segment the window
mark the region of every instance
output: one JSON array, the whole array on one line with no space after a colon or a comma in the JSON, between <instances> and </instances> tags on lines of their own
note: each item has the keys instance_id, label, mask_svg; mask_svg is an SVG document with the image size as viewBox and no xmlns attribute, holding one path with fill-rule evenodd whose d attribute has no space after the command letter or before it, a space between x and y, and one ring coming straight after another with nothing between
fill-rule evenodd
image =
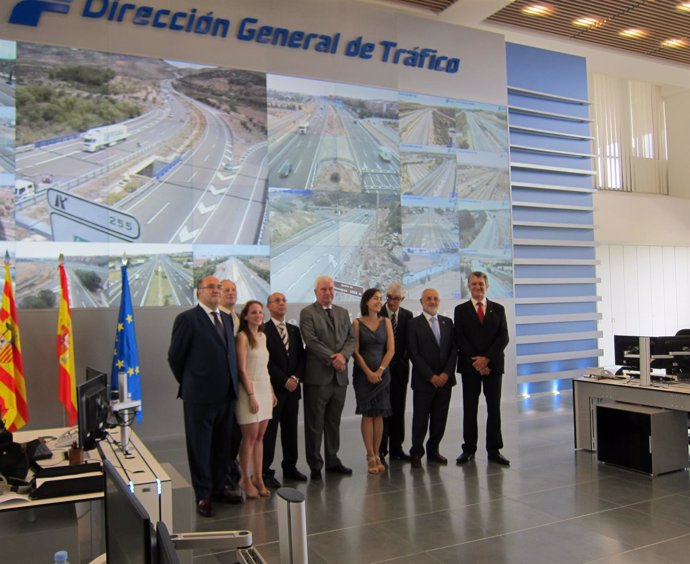
<instances>
[{"instance_id":1,"label":"window","mask_svg":"<svg viewBox=\"0 0 690 564\"><path fill-rule=\"evenodd\" d=\"M591 95L593 112L597 177L597 187L601 189L664 194L668 194L666 128L664 105L660 86L652 84L597 74L591 76Z\"/></svg>"}]
</instances>

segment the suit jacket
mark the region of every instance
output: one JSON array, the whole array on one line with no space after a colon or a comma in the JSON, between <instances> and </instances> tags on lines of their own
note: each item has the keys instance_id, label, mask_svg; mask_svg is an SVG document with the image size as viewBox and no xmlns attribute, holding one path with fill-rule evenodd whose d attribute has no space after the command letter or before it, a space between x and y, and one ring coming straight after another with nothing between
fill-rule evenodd
<instances>
[{"instance_id":1,"label":"suit jacket","mask_svg":"<svg viewBox=\"0 0 690 564\"><path fill-rule=\"evenodd\" d=\"M348 383L348 372L347 367L342 371L336 372L331 365L331 355L335 353L341 353L348 361L354 352L355 340L348 311L340 306L333 305L334 329L325 310L317 301L300 311L300 328L306 348L306 361L303 382L309 385L330 385L335 374L338 385L345 387Z\"/></svg>"},{"instance_id":2,"label":"suit jacket","mask_svg":"<svg viewBox=\"0 0 690 564\"><path fill-rule=\"evenodd\" d=\"M175 319L172 331L172 336L168 356L169 365L179 385L178 397L186 401L196 403L214 403L237 398L238 377L232 319L226 313L220 312L226 335L227 348L208 315L201 306L180 313Z\"/></svg>"},{"instance_id":3,"label":"suit jacket","mask_svg":"<svg viewBox=\"0 0 690 564\"><path fill-rule=\"evenodd\" d=\"M504 374L504 350L509 341L507 322L504 307L496 302L487 300L486 312L483 323L480 323L476 310L471 300L456 306L454 313L454 325L455 341L459 351L458 358L457 371L463 374L477 373L472 366L472 357L479 356L485 356L490 359L489 367L493 374Z\"/></svg>"},{"instance_id":4,"label":"suit jacket","mask_svg":"<svg viewBox=\"0 0 690 564\"><path fill-rule=\"evenodd\" d=\"M286 381L293 375L301 380L304 372L305 356L304 346L299 328L293 324L285 323L288 336L288 343L289 351L286 350L277 327L270 319L264 325L264 332L266 336L266 342L269 353L268 371L274 391L277 396L291 394L285 388ZM299 386L293 393L300 395Z\"/></svg>"},{"instance_id":5,"label":"suit jacket","mask_svg":"<svg viewBox=\"0 0 690 564\"><path fill-rule=\"evenodd\" d=\"M404 308L400 307L397 312L397 331L395 335L395 353L391 363L391 370L397 372L407 374L409 373L409 355L407 349L407 331L408 323L412 320L413 316L412 312ZM382 317L390 317L387 308L385 306L381 311Z\"/></svg>"},{"instance_id":6,"label":"suit jacket","mask_svg":"<svg viewBox=\"0 0 690 564\"><path fill-rule=\"evenodd\" d=\"M424 314L420 314L408 323L407 332L407 348L412 365L412 389L417 390L423 390L431 385L429 381L434 374L446 373L449 378L446 386L452 386L456 385L455 368L457 352L453 337L453 323L450 318L438 315L440 334L440 346L438 343Z\"/></svg>"}]
</instances>

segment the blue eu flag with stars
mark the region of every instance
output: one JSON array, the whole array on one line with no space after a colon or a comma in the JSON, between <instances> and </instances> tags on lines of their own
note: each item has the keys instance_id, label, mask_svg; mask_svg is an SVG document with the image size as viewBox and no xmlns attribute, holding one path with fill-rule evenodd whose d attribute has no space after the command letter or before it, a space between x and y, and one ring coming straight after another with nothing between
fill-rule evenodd
<instances>
[{"instance_id":1,"label":"blue eu flag with stars","mask_svg":"<svg viewBox=\"0 0 690 564\"><path fill-rule=\"evenodd\" d=\"M127 382L128 392L131 400L142 400L139 362L133 310L128 280L127 267L124 263L121 268L122 278L122 285L120 306L117 324L111 379L111 386L113 390L118 390L118 373L127 373ZM143 410L137 412L137 421L141 423ZM119 398L124 401L129 398Z\"/></svg>"}]
</instances>

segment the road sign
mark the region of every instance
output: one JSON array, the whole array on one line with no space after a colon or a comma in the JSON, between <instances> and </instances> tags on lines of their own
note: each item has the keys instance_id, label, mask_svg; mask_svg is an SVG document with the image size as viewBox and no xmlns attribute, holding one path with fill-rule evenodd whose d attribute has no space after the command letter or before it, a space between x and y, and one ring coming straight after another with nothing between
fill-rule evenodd
<instances>
[{"instance_id":1,"label":"road sign","mask_svg":"<svg viewBox=\"0 0 690 564\"><path fill-rule=\"evenodd\" d=\"M120 211L50 187L46 193L49 206L55 213L51 214L51 224L55 223L54 215L59 215L66 219L71 219L76 228L82 232L86 226L102 234L96 240L104 240L102 233L127 241L134 241L140 239L140 226L138 221L135 217ZM65 223L58 221L61 229L68 227ZM65 240L63 237L57 237L54 232L53 240ZM66 240L72 240L74 237L68 236Z\"/></svg>"},{"instance_id":2,"label":"road sign","mask_svg":"<svg viewBox=\"0 0 690 564\"><path fill-rule=\"evenodd\" d=\"M334 280L334 287L337 292L354 296L361 297L364 291L363 287L342 282Z\"/></svg>"}]
</instances>

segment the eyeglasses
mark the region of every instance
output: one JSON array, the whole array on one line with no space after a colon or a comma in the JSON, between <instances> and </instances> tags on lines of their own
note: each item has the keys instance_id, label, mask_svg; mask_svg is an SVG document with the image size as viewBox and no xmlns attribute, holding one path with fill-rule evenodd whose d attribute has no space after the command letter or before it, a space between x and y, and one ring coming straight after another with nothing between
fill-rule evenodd
<instances>
[{"instance_id":1,"label":"eyeglasses","mask_svg":"<svg viewBox=\"0 0 690 564\"><path fill-rule=\"evenodd\" d=\"M400 296L393 296L387 295L387 300L395 302L396 301L402 301L404 298Z\"/></svg>"},{"instance_id":2,"label":"eyeglasses","mask_svg":"<svg viewBox=\"0 0 690 564\"><path fill-rule=\"evenodd\" d=\"M206 289L213 290L221 290L222 288L221 284L210 284L208 285L199 287L200 290Z\"/></svg>"}]
</instances>

